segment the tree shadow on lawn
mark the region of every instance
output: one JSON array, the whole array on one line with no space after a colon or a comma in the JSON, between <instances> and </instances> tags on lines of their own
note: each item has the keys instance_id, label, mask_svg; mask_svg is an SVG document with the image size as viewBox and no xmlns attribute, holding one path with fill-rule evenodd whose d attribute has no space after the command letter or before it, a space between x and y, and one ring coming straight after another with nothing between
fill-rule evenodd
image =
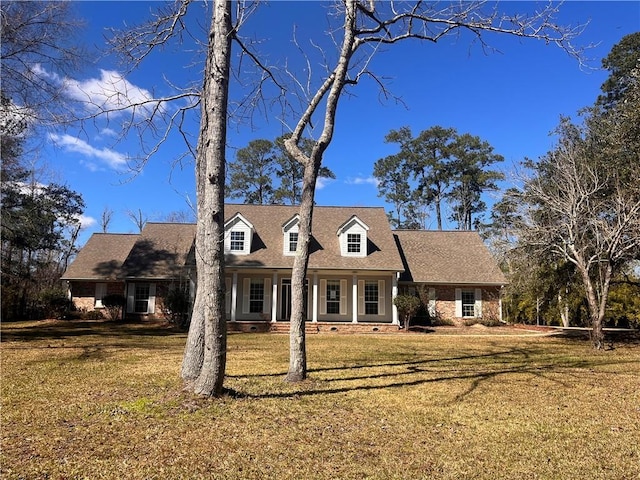
<instances>
[{"instance_id":1,"label":"tree shadow on lawn","mask_svg":"<svg viewBox=\"0 0 640 480\"><path fill-rule=\"evenodd\" d=\"M282 392L255 394L228 389L227 394L235 398L260 399L297 398L321 395L394 389L462 380L471 380L468 389L452 398L452 403L459 401L471 394L484 383L506 376L527 374L557 384L564 389L571 386L554 374L563 373L574 375L576 370L588 371L594 368L615 364L622 372L624 363L638 363L632 360L622 362L618 359L597 357L575 359L562 356L556 359L543 358L547 349L535 348L514 348L498 352L478 355L467 355L400 362L391 362L311 369L309 373L362 369L396 368L394 371L325 379L310 379L300 384L302 388L294 392ZM449 362L473 361L481 358L495 360L495 363L484 363L480 366L471 363L467 364L449 365ZM357 382L357 384L332 388L329 386L337 382ZM237 375L237 379L255 377L252 375ZM286 373L279 374L263 375L281 378ZM313 388L326 383L328 388ZM387 379L389 382L379 383L380 379Z\"/></svg>"},{"instance_id":2,"label":"tree shadow on lawn","mask_svg":"<svg viewBox=\"0 0 640 480\"><path fill-rule=\"evenodd\" d=\"M42 320L44 321L2 323L2 341L26 342L31 341L62 340L75 337L92 336L115 338L158 337L165 337L177 335L187 335L185 332L165 322L143 322L137 321L133 322L105 320ZM30 325L25 326L26 322Z\"/></svg>"}]
</instances>

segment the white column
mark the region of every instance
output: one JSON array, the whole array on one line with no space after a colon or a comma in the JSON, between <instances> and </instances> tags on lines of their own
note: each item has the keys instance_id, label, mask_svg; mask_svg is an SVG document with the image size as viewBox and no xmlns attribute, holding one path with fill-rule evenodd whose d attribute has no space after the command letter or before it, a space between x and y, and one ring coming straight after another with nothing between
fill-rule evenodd
<instances>
[{"instance_id":1,"label":"white column","mask_svg":"<svg viewBox=\"0 0 640 480\"><path fill-rule=\"evenodd\" d=\"M232 277L231 303L231 321L236 321L237 301L237 287L238 277L237 272L233 272Z\"/></svg>"},{"instance_id":2,"label":"white column","mask_svg":"<svg viewBox=\"0 0 640 480\"><path fill-rule=\"evenodd\" d=\"M357 279L357 275L354 274L352 278L352 323L358 323L358 302Z\"/></svg>"},{"instance_id":3,"label":"white column","mask_svg":"<svg viewBox=\"0 0 640 480\"><path fill-rule=\"evenodd\" d=\"M272 299L271 318L271 322L276 322L277 318L277 308L278 300L277 296L278 290L278 273L274 271L272 281Z\"/></svg>"},{"instance_id":4,"label":"white column","mask_svg":"<svg viewBox=\"0 0 640 480\"><path fill-rule=\"evenodd\" d=\"M318 322L318 275L314 271L312 279L313 284L312 287L312 322Z\"/></svg>"},{"instance_id":5,"label":"white column","mask_svg":"<svg viewBox=\"0 0 640 480\"><path fill-rule=\"evenodd\" d=\"M394 274L396 275L392 275L392 294L391 298L392 302L392 325L399 325L398 311L395 305L394 300L398 294L398 285L397 278L398 274Z\"/></svg>"}]
</instances>

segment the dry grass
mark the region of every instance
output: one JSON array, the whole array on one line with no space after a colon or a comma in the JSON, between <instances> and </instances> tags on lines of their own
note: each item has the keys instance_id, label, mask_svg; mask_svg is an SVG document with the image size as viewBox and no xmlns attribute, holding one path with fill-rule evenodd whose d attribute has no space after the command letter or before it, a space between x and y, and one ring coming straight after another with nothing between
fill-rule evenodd
<instances>
[{"instance_id":1,"label":"dry grass","mask_svg":"<svg viewBox=\"0 0 640 480\"><path fill-rule=\"evenodd\" d=\"M419 479L640 479L640 345L636 342L619 343L613 351L594 352L587 341L559 337L413 334L399 335L308 335L310 380L294 386L283 381L288 366L287 335L252 334L230 335L226 386L234 393L220 399L193 398L182 392L179 371L185 336L153 325L118 325L106 322L4 324L2 328L2 449L0 477L8 479L168 479L191 478L240 479Z\"/></svg>"}]
</instances>

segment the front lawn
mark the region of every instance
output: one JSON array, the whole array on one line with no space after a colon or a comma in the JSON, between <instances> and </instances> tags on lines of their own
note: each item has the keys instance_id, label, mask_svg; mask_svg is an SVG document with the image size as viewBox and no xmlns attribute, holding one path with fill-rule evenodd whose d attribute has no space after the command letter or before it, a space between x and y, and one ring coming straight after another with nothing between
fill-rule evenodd
<instances>
[{"instance_id":1,"label":"front lawn","mask_svg":"<svg viewBox=\"0 0 640 480\"><path fill-rule=\"evenodd\" d=\"M640 344L636 341L616 343L614 351L595 352L588 340L555 336L479 335L423 334L307 335L310 380L296 385L283 382L288 364L288 336L272 334L230 334L226 386L231 393L222 399L193 398L182 391L179 373L185 335L158 326L87 322L50 322L2 324L2 435L0 477L7 479L169 479L192 478L235 479L640 479Z\"/></svg>"}]
</instances>

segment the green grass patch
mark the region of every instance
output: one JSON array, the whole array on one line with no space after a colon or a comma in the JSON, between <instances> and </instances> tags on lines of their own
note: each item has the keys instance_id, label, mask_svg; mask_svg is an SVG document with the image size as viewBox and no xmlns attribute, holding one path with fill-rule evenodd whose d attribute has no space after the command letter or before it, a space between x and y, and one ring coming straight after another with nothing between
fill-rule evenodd
<instances>
[{"instance_id":1,"label":"green grass patch","mask_svg":"<svg viewBox=\"0 0 640 480\"><path fill-rule=\"evenodd\" d=\"M517 335L502 328L496 336L482 329L447 330L445 334L351 335L308 335L309 380L293 385L284 381L288 365L288 336L269 334L230 334L225 385L232 393L219 399L197 398L184 392L179 374L186 335L157 326L94 322L51 322L2 324L2 436L0 476L7 479L170 479L190 478L243 479L536 479L640 479L640 346L637 341L616 343L613 351L595 352L587 340L553 336Z\"/></svg>"}]
</instances>

